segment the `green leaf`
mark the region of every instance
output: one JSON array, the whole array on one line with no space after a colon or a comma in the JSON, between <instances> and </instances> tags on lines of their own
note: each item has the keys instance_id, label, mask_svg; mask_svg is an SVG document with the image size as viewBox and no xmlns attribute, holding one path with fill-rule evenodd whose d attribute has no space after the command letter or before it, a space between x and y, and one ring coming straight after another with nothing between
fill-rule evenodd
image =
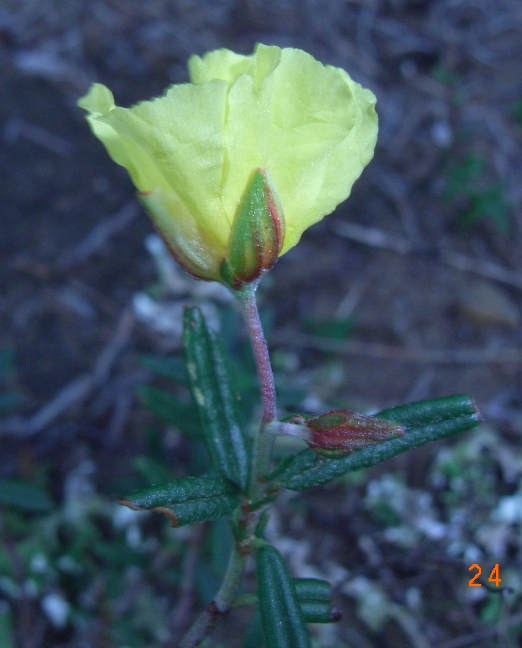
<instances>
[{"instance_id":1,"label":"green leaf","mask_svg":"<svg viewBox=\"0 0 522 648\"><path fill-rule=\"evenodd\" d=\"M375 416L397 422L407 427L435 424L456 418L470 416L475 417L476 423L474 427L480 422L481 418L475 402L470 396L457 394L451 396L414 402L381 411Z\"/></svg>"},{"instance_id":2,"label":"green leaf","mask_svg":"<svg viewBox=\"0 0 522 648\"><path fill-rule=\"evenodd\" d=\"M309 600L314 600L331 603L332 597L332 592L330 583L324 580L311 578L295 578L293 580L297 595L300 601Z\"/></svg>"},{"instance_id":3,"label":"green leaf","mask_svg":"<svg viewBox=\"0 0 522 648\"><path fill-rule=\"evenodd\" d=\"M331 585L326 581L318 579L293 579L296 592L306 623L327 623L336 622L341 619L341 612L332 606L332 594Z\"/></svg>"},{"instance_id":4,"label":"green leaf","mask_svg":"<svg viewBox=\"0 0 522 648\"><path fill-rule=\"evenodd\" d=\"M54 503L45 490L34 484L26 482L14 480L0 480L0 506L4 505L28 512L46 512L52 510Z\"/></svg>"},{"instance_id":5,"label":"green leaf","mask_svg":"<svg viewBox=\"0 0 522 648\"><path fill-rule=\"evenodd\" d=\"M481 418L474 402L469 396L456 395L449 397L417 402L386 410L377 414L378 418L384 418L401 424L406 427L406 433L402 437L390 440L377 445L354 451L349 455L341 459L328 459L320 457L310 450L304 450L285 462L278 471L278 483L283 487L293 490L301 490L326 483L349 472L374 465L412 448L470 430L478 426Z\"/></svg>"},{"instance_id":6,"label":"green leaf","mask_svg":"<svg viewBox=\"0 0 522 648\"><path fill-rule=\"evenodd\" d=\"M209 535L209 539L211 544L210 549L210 554L211 570L215 575L217 579L223 579L229 556L234 549L234 542L229 521L223 518L220 518L212 522ZM207 568L207 577L210 570Z\"/></svg>"},{"instance_id":7,"label":"green leaf","mask_svg":"<svg viewBox=\"0 0 522 648\"><path fill-rule=\"evenodd\" d=\"M158 375L169 379L177 383L185 385L188 383L188 380L184 364L181 358L175 358L145 354L140 356L139 361L140 365Z\"/></svg>"},{"instance_id":8,"label":"green leaf","mask_svg":"<svg viewBox=\"0 0 522 648\"><path fill-rule=\"evenodd\" d=\"M185 308L184 320L183 343L187 370L191 389L199 414L205 440L215 469L244 490L248 482L249 457L246 442L240 425L236 407L235 396L230 383L224 350L220 340L216 333L207 328L203 315L198 307Z\"/></svg>"},{"instance_id":9,"label":"green leaf","mask_svg":"<svg viewBox=\"0 0 522 648\"><path fill-rule=\"evenodd\" d=\"M304 600L299 602L305 619L306 623L334 623L340 621L342 617L341 611L334 607L329 603L321 601L311 600Z\"/></svg>"},{"instance_id":10,"label":"green leaf","mask_svg":"<svg viewBox=\"0 0 522 648\"><path fill-rule=\"evenodd\" d=\"M188 437L201 436L201 427L199 417L194 411L192 403L186 404L182 402L169 392L153 385L142 385L136 390L146 408L153 413L164 422L177 428Z\"/></svg>"},{"instance_id":11,"label":"green leaf","mask_svg":"<svg viewBox=\"0 0 522 648\"><path fill-rule=\"evenodd\" d=\"M164 485L147 488L121 498L119 503L135 510L150 510L165 514L169 519L173 527L185 525L229 515L238 504L240 499L238 490L231 482L221 477L208 475L200 477L188 477L179 479Z\"/></svg>"},{"instance_id":12,"label":"green leaf","mask_svg":"<svg viewBox=\"0 0 522 648\"><path fill-rule=\"evenodd\" d=\"M284 561L279 551L269 544L260 548L257 555L257 576L259 591L259 606L265 640L266 648L310 648L311 644L304 616L297 595L294 582L289 575Z\"/></svg>"}]
</instances>

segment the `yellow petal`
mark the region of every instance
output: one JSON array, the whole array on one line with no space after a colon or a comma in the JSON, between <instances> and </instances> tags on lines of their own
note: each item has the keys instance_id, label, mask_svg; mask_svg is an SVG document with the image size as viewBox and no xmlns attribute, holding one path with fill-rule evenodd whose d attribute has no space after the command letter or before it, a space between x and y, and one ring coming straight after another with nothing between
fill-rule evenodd
<instances>
[{"instance_id":1,"label":"yellow petal","mask_svg":"<svg viewBox=\"0 0 522 648\"><path fill-rule=\"evenodd\" d=\"M91 85L91 87L86 95L79 100L78 99L77 105L85 110L95 117L108 113L115 107L114 98L112 92L107 87L102 84L95 83Z\"/></svg>"},{"instance_id":2,"label":"yellow petal","mask_svg":"<svg viewBox=\"0 0 522 648\"><path fill-rule=\"evenodd\" d=\"M220 80L200 85L185 84L172 86L162 98L140 103L129 109L116 108L101 116L91 115L89 119L95 133L103 142L112 158L128 170L135 185L141 192L148 192L160 187L177 196L197 221L210 240L221 246L226 244L230 230L230 221L221 204L220 189L224 159L222 136L225 112L226 84Z\"/></svg>"},{"instance_id":3,"label":"yellow petal","mask_svg":"<svg viewBox=\"0 0 522 648\"><path fill-rule=\"evenodd\" d=\"M93 84L89 92L78 101L78 105L89 112L87 118L91 128L95 135L105 146L112 159L119 164L127 169L136 187L142 191L148 191L160 186L167 188L168 186L156 162L148 152L147 147L143 148L133 137L119 131L110 123L109 119L113 111L122 111L114 106L113 96L109 89L100 84Z\"/></svg>"},{"instance_id":4,"label":"yellow petal","mask_svg":"<svg viewBox=\"0 0 522 648\"><path fill-rule=\"evenodd\" d=\"M230 87L241 75L246 74L252 76L256 88L259 88L265 77L273 71L280 62L282 49L278 47L270 47L259 45L253 55L249 56L240 55L225 49L216 50L208 53L202 58L194 55L189 59L188 64L189 73L192 83L202 83L217 79L225 80Z\"/></svg>"},{"instance_id":5,"label":"yellow petal","mask_svg":"<svg viewBox=\"0 0 522 648\"><path fill-rule=\"evenodd\" d=\"M140 195L140 200L148 211L159 233L174 257L183 268L196 277L202 279L220 281L220 269L226 251L208 240L195 218L179 200L174 193L158 188L153 191Z\"/></svg>"},{"instance_id":6,"label":"yellow petal","mask_svg":"<svg viewBox=\"0 0 522 648\"><path fill-rule=\"evenodd\" d=\"M297 243L303 231L329 213L349 195L353 184L373 155L377 132L377 119L374 94L355 83L342 69L324 66L302 50L259 46L251 57L243 57L221 50L207 54L203 59L191 58L191 73L199 83L215 75L227 81L229 88L227 102L228 110L224 134L227 163L223 177L222 196L225 211L231 214L237 207L237 202L245 187L252 169L267 167L277 188L285 215L287 229L283 253Z\"/></svg>"}]
</instances>

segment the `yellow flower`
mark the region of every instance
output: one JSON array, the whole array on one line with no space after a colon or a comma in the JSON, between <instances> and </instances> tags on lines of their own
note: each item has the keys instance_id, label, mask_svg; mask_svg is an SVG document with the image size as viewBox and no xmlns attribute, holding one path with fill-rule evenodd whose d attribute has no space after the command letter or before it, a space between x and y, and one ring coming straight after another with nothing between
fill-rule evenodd
<instances>
[{"instance_id":1,"label":"yellow flower","mask_svg":"<svg viewBox=\"0 0 522 648\"><path fill-rule=\"evenodd\" d=\"M251 195L254 185L263 184L269 205L254 231L263 231L266 214L274 221L267 230L278 233L278 240L272 243L270 254L258 252L258 276L298 242L304 230L328 214L349 195L352 186L372 157L377 135L377 120L374 95L353 81L343 69L323 65L302 50L259 45L251 56L244 56L222 49L189 59L190 83L171 86L161 98L143 102L128 109L115 106L112 94L104 85L95 84L77 104L89 112L87 118L94 133L103 143L113 160L127 169L158 230L181 265L198 278L230 282L231 246L241 213L244 233L245 205L260 203ZM255 279L253 262L246 260L240 269L244 281ZM251 259L258 241L252 243L247 258Z\"/></svg>"}]
</instances>

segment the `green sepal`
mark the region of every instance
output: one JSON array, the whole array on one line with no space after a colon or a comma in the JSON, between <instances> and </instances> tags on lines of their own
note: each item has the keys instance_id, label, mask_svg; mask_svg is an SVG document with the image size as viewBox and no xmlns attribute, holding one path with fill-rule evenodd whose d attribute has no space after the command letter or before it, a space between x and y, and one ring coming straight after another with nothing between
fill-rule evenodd
<instances>
[{"instance_id":1,"label":"green sepal","mask_svg":"<svg viewBox=\"0 0 522 648\"><path fill-rule=\"evenodd\" d=\"M223 261L221 268L221 278L233 288L240 289L245 283L249 283L257 279L274 265L278 258L284 240L284 222L278 198L266 170L257 169L253 174L240 203L232 226L227 259Z\"/></svg>"},{"instance_id":2,"label":"green sepal","mask_svg":"<svg viewBox=\"0 0 522 648\"><path fill-rule=\"evenodd\" d=\"M298 599L294 583L289 574L284 561L279 551L270 545L265 545L257 552L257 575L259 595L259 605L266 648L311 648L311 643L302 609Z\"/></svg>"},{"instance_id":3,"label":"green sepal","mask_svg":"<svg viewBox=\"0 0 522 648\"><path fill-rule=\"evenodd\" d=\"M165 514L169 519L172 526L176 527L217 518L228 515L238 506L240 499L240 493L236 486L227 479L212 475L182 478L160 486L150 487L120 498L119 503L135 510L148 510Z\"/></svg>"},{"instance_id":4,"label":"green sepal","mask_svg":"<svg viewBox=\"0 0 522 648\"><path fill-rule=\"evenodd\" d=\"M187 371L192 395L198 411L205 440L215 470L244 490L247 488L249 469L249 454L236 408L235 395L231 387L227 368L224 348L217 334L207 327L201 310L196 307L186 307L184 314L183 343Z\"/></svg>"},{"instance_id":5,"label":"green sepal","mask_svg":"<svg viewBox=\"0 0 522 648\"><path fill-rule=\"evenodd\" d=\"M410 449L434 441L449 437L476 428L482 419L472 398L460 394L448 397L416 402L379 412L376 416L401 424L406 428L405 434L401 437L386 441L373 446L354 451L346 457L339 459L326 459L307 449L295 455L292 460L285 464L277 476L277 481L282 487L294 490L301 490L326 483L340 477L348 472L372 466Z\"/></svg>"}]
</instances>

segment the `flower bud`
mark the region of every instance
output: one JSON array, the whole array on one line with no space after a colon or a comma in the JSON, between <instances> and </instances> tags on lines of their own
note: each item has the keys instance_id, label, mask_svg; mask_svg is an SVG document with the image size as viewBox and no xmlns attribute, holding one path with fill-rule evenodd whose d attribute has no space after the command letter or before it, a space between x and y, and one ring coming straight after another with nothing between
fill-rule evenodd
<instances>
[{"instance_id":1,"label":"flower bud","mask_svg":"<svg viewBox=\"0 0 522 648\"><path fill-rule=\"evenodd\" d=\"M245 283L251 282L259 278L276 263L283 245L285 225L281 206L274 186L266 169L257 169L253 174L238 208L236 217L232 226L228 256L221 265L221 275L223 280L232 287L238 289Z\"/></svg>"},{"instance_id":2,"label":"flower bud","mask_svg":"<svg viewBox=\"0 0 522 648\"><path fill-rule=\"evenodd\" d=\"M273 423L265 428L268 433L276 435L280 434L293 436L304 440L314 452L329 458L341 458L356 450L380 443L401 436L405 433L405 427L394 422L341 409L327 412L319 416L297 415L289 417L280 422Z\"/></svg>"},{"instance_id":3,"label":"flower bud","mask_svg":"<svg viewBox=\"0 0 522 648\"><path fill-rule=\"evenodd\" d=\"M336 458L346 456L354 450L363 448L389 440L403 435L405 431L404 427L394 422L341 409L342 410L332 410L319 416L311 418L305 421L305 425L310 434L307 442L311 449L318 453L331 458Z\"/></svg>"}]
</instances>

